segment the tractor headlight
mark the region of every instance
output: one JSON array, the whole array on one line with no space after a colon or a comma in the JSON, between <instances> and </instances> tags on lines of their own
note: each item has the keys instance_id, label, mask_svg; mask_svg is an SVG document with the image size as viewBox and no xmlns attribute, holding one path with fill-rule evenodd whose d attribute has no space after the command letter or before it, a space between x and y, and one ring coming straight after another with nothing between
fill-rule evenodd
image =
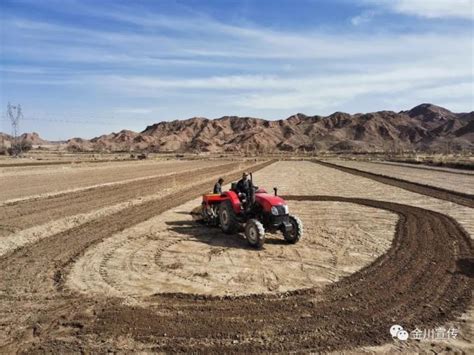
<instances>
[{"instance_id":1,"label":"tractor headlight","mask_svg":"<svg viewBox=\"0 0 474 355\"><path fill-rule=\"evenodd\" d=\"M283 215L288 214L289 210L287 205L283 205L279 206L272 206L271 209L271 214L276 216L281 215Z\"/></svg>"}]
</instances>

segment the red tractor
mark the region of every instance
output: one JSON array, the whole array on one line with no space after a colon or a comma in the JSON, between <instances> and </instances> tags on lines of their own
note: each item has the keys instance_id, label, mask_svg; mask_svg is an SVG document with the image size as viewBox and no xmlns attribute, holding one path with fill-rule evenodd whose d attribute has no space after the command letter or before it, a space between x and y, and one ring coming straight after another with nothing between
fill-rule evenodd
<instances>
[{"instance_id":1,"label":"red tractor","mask_svg":"<svg viewBox=\"0 0 474 355\"><path fill-rule=\"evenodd\" d=\"M219 225L224 232L229 234L236 233L244 227L245 235L249 244L256 248L261 248L265 241L265 232L273 233L279 231L281 231L286 241L293 244L299 241L303 234L303 227L300 219L295 216L289 214L288 206L285 201L277 195L277 189L274 187L274 195L267 193L265 189L260 189L252 184L252 178L250 181L250 197L238 192L236 184L233 183L231 189L220 194L204 194L202 203L201 216L204 223L217 226Z\"/></svg>"}]
</instances>

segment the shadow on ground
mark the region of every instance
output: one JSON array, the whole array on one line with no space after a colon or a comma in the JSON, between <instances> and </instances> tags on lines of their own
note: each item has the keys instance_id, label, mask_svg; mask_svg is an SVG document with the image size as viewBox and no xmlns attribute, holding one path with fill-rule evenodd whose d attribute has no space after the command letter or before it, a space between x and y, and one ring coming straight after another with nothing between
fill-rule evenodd
<instances>
[{"instance_id":1,"label":"shadow on ground","mask_svg":"<svg viewBox=\"0 0 474 355\"><path fill-rule=\"evenodd\" d=\"M234 234L227 234L221 231L220 227L207 225L201 222L186 220L166 222L171 231L184 235L191 236L194 240L216 247L221 247L245 249L256 251L258 250L250 246L242 232ZM281 239L277 234L266 234L265 244L272 245L284 245L288 244L280 235ZM185 213L179 212L179 213L183 214Z\"/></svg>"}]
</instances>

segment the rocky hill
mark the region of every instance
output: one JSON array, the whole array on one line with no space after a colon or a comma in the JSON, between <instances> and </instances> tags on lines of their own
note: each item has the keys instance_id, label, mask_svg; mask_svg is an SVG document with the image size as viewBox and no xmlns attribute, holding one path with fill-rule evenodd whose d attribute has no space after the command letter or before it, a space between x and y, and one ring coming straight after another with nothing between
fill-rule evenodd
<instances>
[{"instance_id":1,"label":"rocky hill","mask_svg":"<svg viewBox=\"0 0 474 355\"><path fill-rule=\"evenodd\" d=\"M18 139L19 142L28 143L35 146L49 144L51 143L45 140L44 140L40 137L38 133L34 132L30 133L24 133L19 136ZM10 135L0 132L0 145L2 144L7 146L11 145L13 141L13 137Z\"/></svg>"},{"instance_id":2,"label":"rocky hill","mask_svg":"<svg viewBox=\"0 0 474 355\"><path fill-rule=\"evenodd\" d=\"M145 150L160 152L230 152L321 151L357 151L361 152L387 150L451 150L474 149L474 113L454 113L444 108L429 104L421 104L408 111L395 112L387 111L351 115L339 111L325 117L296 114L283 120L270 121L258 118L246 117L226 116L216 119L209 119L201 117L157 123L149 126L140 133L126 130L101 136L90 140L71 139L68 144L73 150L104 150L108 151Z\"/></svg>"},{"instance_id":3,"label":"rocky hill","mask_svg":"<svg viewBox=\"0 0 474 355\"><path fill-rule=\"evenodd\" d=\"M444 108L430 104L422 104L407 111L396 112L386 111L352 115L341 112L336 112L328 116L309 116L299 113L285 119L272 121L249 117L226 116L216 119L197 117L184 120L164 121L149 126L140 133L127 130L100 136L92 139L73 138L66 142L70 151L127 151L146 150L152 152L255 152L268 153L273 152L330 151L334 152L345 151L362 152L403 150L436 151L441 152L467 150L474 151L474 112L466 113L454 113ZM21 139L36 145L49 144L34 133L21 135ZM11 139L10 135L0 134L0 140L9 143Z\"/></svg>"}]
</instances>

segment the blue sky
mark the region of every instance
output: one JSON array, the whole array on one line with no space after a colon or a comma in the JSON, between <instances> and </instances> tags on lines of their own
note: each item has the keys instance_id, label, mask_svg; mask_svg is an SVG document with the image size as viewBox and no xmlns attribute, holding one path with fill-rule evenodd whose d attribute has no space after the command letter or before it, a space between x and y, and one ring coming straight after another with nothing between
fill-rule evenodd
<instances>
[{"instance_id":1,"label":"blue sky","mask_svg":"<svg viewBox=\"0 0 474 355\"><path fill-rule=\"evenodd\" d=\"M160 121L202 116L210 118L233 115L280 119L298 112L325 115L339 110L354 113L388 109L397 111L407 109L423 102L432 102L457 112L474 111L474 43L474 0L259 0L186 0L92 1L88 0L1 0L0 105L4 113L8 102L22 105L25 118L21 124L21 131L35 131L47 139L62 139L78 136L88 138L124 128L140 131L147 125ZM9 132L10 128L3 115L0 131Z\"/></svg>"}]
</instances>

